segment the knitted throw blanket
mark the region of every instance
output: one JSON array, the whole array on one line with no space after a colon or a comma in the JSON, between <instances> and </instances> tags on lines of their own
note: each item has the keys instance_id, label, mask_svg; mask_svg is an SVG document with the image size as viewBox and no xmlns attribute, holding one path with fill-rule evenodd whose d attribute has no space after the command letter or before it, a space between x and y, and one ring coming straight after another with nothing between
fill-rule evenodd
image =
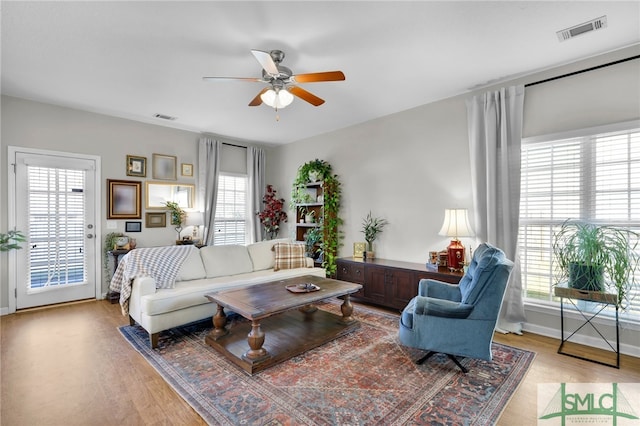
<instances>
[{"instance_id":1,"label":"knitted throw blanket","mask_svg":"<svg viewBox=\"0 0 640 426\"><path fill-rule=\"evenodd\" d=\"M128 315L132 281L136 278L147 276L154 278L157 288L174 288L175 280L182 265L192 250L199 250L193 246L187 245L185 246L175 246L144 248L137 248L126 254L120 261L117 269L110 282L110 290L120 293L120 303L123 315Z\"/></svg>"}]
</instances>

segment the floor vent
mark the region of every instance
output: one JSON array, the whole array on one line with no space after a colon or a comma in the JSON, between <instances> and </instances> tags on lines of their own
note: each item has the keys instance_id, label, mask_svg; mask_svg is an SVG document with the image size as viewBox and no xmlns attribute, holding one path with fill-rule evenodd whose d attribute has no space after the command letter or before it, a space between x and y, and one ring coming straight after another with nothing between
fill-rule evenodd
<instances>
[{"instance_id":1,"label":"floor vent","mask_svg":"<svg viewBox=\"0 0 640 426\"><path fill-rule=\"evenodd\" d=\"M558 38L561 42L586 33L589 32L602 29L607 27L607 19L606 15L587 22L557 32Z\"/></svg>"},{"instance_id":2,"label":"floor vent","mask_svg":"<svg viewBox=\"0 0 640 426\"><path fill-rule=\"evenodd\" d=\"M165 120L170 120L172 121L177 119L177 117L169 116L170 115L161 114L157 113L159 114L155 114L154 117L157 118Z\"/></svg>"}]
</instances>

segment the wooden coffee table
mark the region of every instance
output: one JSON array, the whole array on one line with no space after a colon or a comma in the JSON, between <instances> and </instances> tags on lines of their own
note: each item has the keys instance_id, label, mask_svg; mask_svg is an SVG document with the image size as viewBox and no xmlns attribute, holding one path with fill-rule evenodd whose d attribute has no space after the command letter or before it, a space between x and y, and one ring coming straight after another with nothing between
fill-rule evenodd
<instances>
[{"instance_id":1,"label":"wooden coffee table","mask_svg":"<svg viewBox=\"0 0 640 426\"><path fill-rule=\"evenodd\" d=\"M359 324L353 317L353 307L350 301L350 295L361 289L362 285L309 275L301 277L286 279L240 289L236 289L207 294L207 298L218 305L217 311L213 318L214 329L205 337L206 343L250 374L260 371L328 342L357 328ZM345 297L341 307L342 316L317 309L312 303L339 296ZM311 283L321 288L316 291L293 293L287 287L305 283ZM242 316L251 321L236 323L228 327L225 308Z\"/></svg>"}]
</instances>

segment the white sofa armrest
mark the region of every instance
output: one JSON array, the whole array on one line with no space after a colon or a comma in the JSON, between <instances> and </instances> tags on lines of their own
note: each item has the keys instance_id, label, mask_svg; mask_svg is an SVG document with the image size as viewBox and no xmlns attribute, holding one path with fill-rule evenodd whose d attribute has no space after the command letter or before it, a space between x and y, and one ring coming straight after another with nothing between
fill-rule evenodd
<instances>
[{"instance_id":1,"label":"white sofa armrest","mask_svg":"<svg viewBox=\"0 0 640 426\"><path fill-rule=\"evenodd\" d=\"M314 261L313 259L309 257L305 257L306 261L306 266L307 268L311 268L314 267Z\"/></svg>"},{"instance_id":2,"label":"white sofa armrest","mask_svg":"<svg viewBox=\"0 0 640 426\"><path fill-rule=\"evenodd\" d=\"M131 295L129 301L129 315L135 320L139 322L141 317L140 315L141 311L141 300L142 296L156 293L155 283L155 279L151 277L146 276L144 277L139 277L134 279L132 283Z\"/></svg>"}]
</instances>

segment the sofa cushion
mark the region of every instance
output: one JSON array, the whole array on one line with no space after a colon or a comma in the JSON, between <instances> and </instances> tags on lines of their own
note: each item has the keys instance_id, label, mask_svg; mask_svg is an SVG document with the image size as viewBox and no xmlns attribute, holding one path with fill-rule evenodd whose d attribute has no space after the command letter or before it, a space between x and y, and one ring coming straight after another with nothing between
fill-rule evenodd
<instances>
[{"instance_id":1,"label":"sofa cushion","mask_svg":"<svg viewBox=\"0 0 640 426\"><path fill-rule=\"evenodd\" d=\"M212 292L245 287L284 279L309 275L324 277L326 272L321 268L303 268L297 269L283 270L276 272L271 269L257 271L232 277L225 277L177 282L175 288L160 291L142 296L140 310L150 316L159 315L211 302L204 296Z\"/></svg>"},{"instance_id":2,"label":"sofa cushion","mask_svg":"<svg viewBox=\"0 0 640 426\"><path fill-rule=\"evenodd\" d=\"M253 265L246 246L236 245L224 245L222 246L209 246L201 248L201 256L206 273L206 278L212 278L222 276L236 275L253 271Z\"/></svg>"},{"instance_id":3,"label":"sofa cushion","mask_svg":"<svg viewBox=\"0 0 640 426\"><path fill-rule=\"evenodd\" d=\"M274 244L279 243L290 242L290 240L285 238L286 239L278 239L259 242L248 245L247 248L253 264L253 270L256 271L273 268L275 263L275 258L273 248Z\"/></svg>"},{"instance_id":4,"label":"sofa cushion","mask_svg":"<svg viewBox=\"0 0 640 426\"><path fill-rule=\"evenodd\" d=\"M183 263L176 277L176 281L186 281L191 280L202 279L206 277L206 273L201 257L199 249L194 249L190 253Z\"/></svg>"},{"instance_id":5,"label":"sofa cushion","mask_svg":"<svg viewBox=\"0 0 640 426\"><path fill-rule=\"evenodd\" d=\"M307 263L305 256L305 248L303 244L291 243L277 243L272 247L275 252L274 272L283 269L292 269L305 267Z\"/></svg>"}]
</instances>

